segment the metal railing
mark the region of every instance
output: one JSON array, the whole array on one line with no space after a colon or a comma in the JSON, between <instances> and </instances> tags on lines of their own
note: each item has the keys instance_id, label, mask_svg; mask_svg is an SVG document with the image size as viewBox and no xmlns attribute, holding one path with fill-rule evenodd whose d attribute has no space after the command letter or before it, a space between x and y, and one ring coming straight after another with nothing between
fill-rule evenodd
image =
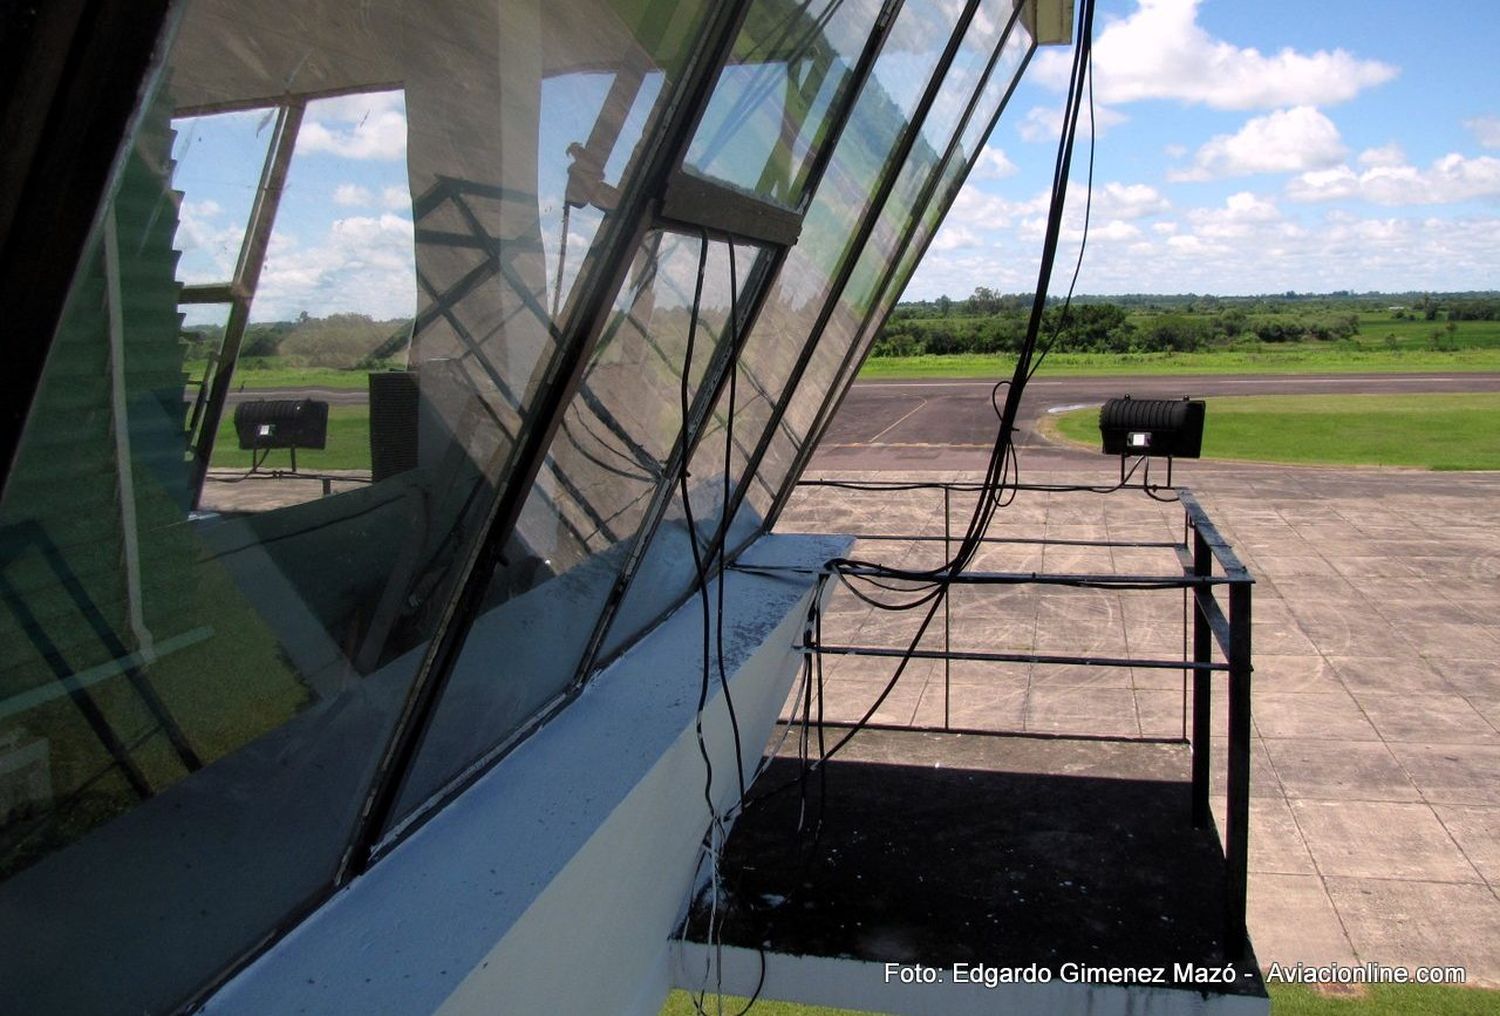
<instances>
[{"instance_id":1,"label":"metal railing","mask_svg":"<svg viewBox=\"0 0 1500 1016\"><path fill-rule=\"evenodd\" d=\"M1160 574L1021 571L965 571L946 579L953 586L998 586L1083 587L1110 590L1183 590L1184 658L957 650L952 649L953 613L950 596L943 599L942 649L823 643L803 645L803 651L832 655L943 660L943 721L942 725L872 723L868 726L950 732L953 661L1180 670L1184 676L1184 717L1181 737L1109 736L1111 740L1145 741L1187 744L1191 747L1191 823L1198 829L1212 826L1211 791L1212 698L1214 674L1226 675L1228 709L1225 828L1222 835L1227 874L1224 943L1227 957L1240 957L1246 945L1246 908L1251 740L1251 606L1253 578L1189 489L1175 490L1184 514L1182 541L982 537L983 544L1151 549L1174 553L1180 569ZM978 483L936 482L801 480L798 487L882 492L930 489L942 491L944 534L847 533L859 540L907 543L943 542L946 560L951 559L954 542L952 516L954 493L979 493ZM1096 488L1042 484L1012 485L1018 491L1081 492ZM961 732L1037 736L1034 732L967 728ZM1102 736L1081 732L1046 736L1087 738ZM862 573L858 567L842 569L847 576ZM1227 588L1227 605L1219 596Z\"/></svg>"}]
</instances>

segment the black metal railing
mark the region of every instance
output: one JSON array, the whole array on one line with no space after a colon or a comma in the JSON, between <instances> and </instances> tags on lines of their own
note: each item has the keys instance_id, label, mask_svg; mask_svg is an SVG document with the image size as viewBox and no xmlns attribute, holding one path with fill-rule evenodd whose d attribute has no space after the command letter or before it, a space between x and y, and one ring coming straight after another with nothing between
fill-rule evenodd
<instances>
[{"instance_id":1,"label":"black metal railing","mask_svg":"<svg viewBox=\"0 0 1500 1016\"><path fill-rule=\"evenodd\" d=\"M1239 957L1245 950L1251 738L1251 602L1254 579L1190 491L1178 488L1174 493L1184 512L1183 540L1129 540L983 536L983 544L1081 547L1161 551L1175 554L1177 566L1158 573L1101 573L1026 571L965 571L946 578L954 586L1001 586L1082 587L1109 590L1182 590L1184 647L1182 658L956 650L951 647L954 618L950 597L944 597L941 649L826 643L803 645L804 652L831 655L943 660L943 724L872 724L868 726L953 733L950 708L953 661L1179 670L1185 675L1182 733L1177 737L1111 735L1108 739L1178 743L1191 745L1191 822L1195 828L1209 828L1213 821L1211 802L1213 676L1225 674L1228 708L1225 828L1222 833L1227 875L1224 944L1227 957ZM847 533L859 540L910 544L942 542L948 560L954 547L952 516L954 494L980 494L981 484L968 482L847 481L812 479L798 482L801 488L832 488L853 492L941 491L943 503L943 534ZM1046 484L1011 485L1019 491L1074 492L1111 492L1122 489ZM1030 731L965 727L962 732L1036 736ZM1102 736L1081 731L1057 736L1088 738ZM844 567L845 575L859 575L866 569ZM1219 594L1227 588L1227 606Z\"/></svg>"}]
</instances>

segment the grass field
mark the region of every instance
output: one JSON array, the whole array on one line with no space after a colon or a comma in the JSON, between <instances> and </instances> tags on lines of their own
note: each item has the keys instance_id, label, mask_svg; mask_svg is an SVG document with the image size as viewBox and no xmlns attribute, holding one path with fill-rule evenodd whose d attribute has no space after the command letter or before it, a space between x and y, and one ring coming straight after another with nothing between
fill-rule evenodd
<instances>
[{"instance_id":1,"label":"grass field","mask_svg":"<svg viewBox=\"0 0 1500 1016\"><path fill-rule=\"evenodd\" d=\"M370 469L369 421L368 406L330 406L326 448L322 450L298 449L298 470L312 472L323 470ZM231 409L223 415L215 441L211 463L216 468L250 468L252 452L240 450L233 422L233 413ZM286 469L290 467L290 453L285 450L272 450L266 458L263 469Z\"/></svg>"},{"instance_id":2,"label":"grass field","mask_svg":"<svg viewBox=\"0 0 1500 1016\"><path fill-rule=\"evenodd\" d=\"M1217 374L1286 374L1359 372L1467 372L1500 371L1500 347L1474 347L1445 352L1417 348L1392 350L1376 346L1339 346L1322 343L1270 344L1252 350L1236 349L1170 353L1054 353L1045 360L1037 376ZM871 358L865 362L858 377L863 380L922 378L1008 378L1014 368L1014 358L1002 355L959 354L955 355Z\"/></svg>"},{"instance_id":3,"label":"grass field","mask_svg":"<svg viewBox=\"0 0 1500 1016\"><path fill-rule=\"evenodd\" d=\"M1259 396L1208 399L1203 451L1204 457L1299 463L1410 466L1441 470L1500 469L1500 393L1423 395ZM1097 410L1089 409L1063 414L1055 419L1058 432L1067 439L1098 447Z\"/></svg>"},{"instance_id":4,"label":"grass field","mask_svg":"<svg viewBox=\"0 0 1500 1016\"><path fill-rule=\"evenodd\" d=\"M1273 1016L1500 1016L1500 992L1468 988L1408 985L1380 985L1372 987L1362 999L1328 997L1306 986L1269 984ZM747 1016L875 1016L852 1011L759 1000ZM695 1009L690 994L676 990L668 999L660 1016L695 1016ZM725 998L723 1012L731 1016L737 1016L745 1006L745 1000ZM705 1011L716 1016L719 1010L711 996L704 1006Z\"/></svg>"},{"instance_id":5,"label":"grass field","mask_svg":"<svg viewBox=\"0 0 1500 1016\"><path fill-rule=\"evenodd\" d=\"M1341 341L1273 343L1241 340L1231 347L1189 352L1111 353L1058 352L1048 356L1039 373L1044 376L1139 374L1190 374L1446 371L1500 371L1500 321L1459 321L1450 333L1447 322L1399 319L1388 313L1360 313L1360 332ZM870 358L858 375L863 379L1008 377L1014 366L1013 358L1004 355L959 354ZM1155 315L1134 312L1130 318L1143 328L1153 322Z\"/></svg>"},{"instance_id":6,"label":"grass field","mask_svg":"<svg viewBox=\"0 0 1500 1016\"><path fill-rule=\"evenodd\" d=\"M248 359L237 366L231 387L252 390L312 387L346 390L365 390L368 386L368 371L322 367L295 367L277 366L273 360ZM183 369L192 379L204 377L205 364L201 361L186 361Z\"/></svg>"}]
</instances>

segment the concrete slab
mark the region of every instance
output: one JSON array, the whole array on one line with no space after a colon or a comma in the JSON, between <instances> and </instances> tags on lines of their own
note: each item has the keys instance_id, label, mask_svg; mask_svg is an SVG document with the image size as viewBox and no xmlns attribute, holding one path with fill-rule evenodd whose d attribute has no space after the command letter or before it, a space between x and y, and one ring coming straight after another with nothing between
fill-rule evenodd
<instances>
[{"instance_id":1,"label":"concrete slab","mask_svg":"<svg viewBox=\"0 0 1500 1016\"><path fill-rule=\"evenodd\" d=\"M1193 463L1178 468L1255 574L1255 741L1252 748L1250 927L1262 962L1462 962L1479 983L1500 984L1500 897L1500 654L1500 475L1286 468ZM1171 738L1183 729L1182 673L1136 667L1091 677L1062 668L976 664L954 665L949 717L980 729L1047 731ZM964 590L953 597L953 641L1046 651L1124 644L1129 654L1177 656L1182 646L1180 597L1153 593L1079 595L1075 590ZM1068 507L1068 495L1022 495L990 531L1002 536L1174 540L1182 534L1178 510L1135 495L1094 498L1096 507ZM1012 544L985 548L984 568L1027 571L1064 562L1120 573L1171 569L1170 550L1115 547L1105 559L1090 552ZM852 506L847 491L826 504L799 494L796 527L821 531L839 517L941 533L933 502L909 497L889 513ZM1108 460L1031 445L1028 481L1097 482L1115 467ZM1215 677L1213 769L1216 812L1222 818L1225 685ZM926 681L912 714L917 723L940 723L943 687L940 672ZM1410 912L1419 929L1408 934L1381 927ZM896 632L905 621L881 621L870 632ZM953 529L963 526L956 497ZM887 545L879 556L906 552Z\"/></svg>"},{"instance_id":2,"label":"concrete slab","mask_svg":"<svg viewBox=\"0 0 1500 1016\"><path fill-rule=\"evenodd\" d=\"M1500 808L1487 807L1435 805L1433 811L1468 859L1492 888L1500 887Z\"/></svg>"},{"instance_id":3,"label":"concrete slab","mask_svg":"<svg viewBox=\"0 0 1500 1016\"><path fill-rule=\"evenodd\" d=\"M1326 880L1328 892L1360 960L1395 965L1459 965L1464 967L1472 986L1500 987L1493 957L1496 942L1500 942L1500 907L1492 890L1484 886L1425 882L1331 877Z\"/></svg>"},{"instance_id":4,"label":"concrete slab","mask_svg":"<svg viewBox=\"0 0 1500 1016\"><path fill-rule=\"evenodd\" d=\"M1258 953L1264 964L1274 960L1285 964L1300 961L1310 965L1337 963L1352 964L1356 962L1355 951L1320 877L1312 875L1251 872L1249 882L1249 920Z\"/></svg>"},{"instance_id":5,"label":"concrete slab","mask_svg":"<svg viewBox=\"0 0 1500 1016\"><path fill-rule=\"evenodd\" d=\"M1422 799L1416 787L1386 745L1377 741L1344 741L1321 739L1274 739L1265 742L1273 764L1288 797L1341 801L1414 801Z\"/></svg>"},{"instance_id":6,"label":"concrete slab","mask_svg":"<svg viewBox=\"0 0 1500 1016\"><path fill-rule=\"evenodd\" d=\"M1325 875L1388 879L1411 879L1475 884L1483 880L1427 804L1412 803L1295 800L1289 806L1321 873Z\"/></svg>"}]
</instances>

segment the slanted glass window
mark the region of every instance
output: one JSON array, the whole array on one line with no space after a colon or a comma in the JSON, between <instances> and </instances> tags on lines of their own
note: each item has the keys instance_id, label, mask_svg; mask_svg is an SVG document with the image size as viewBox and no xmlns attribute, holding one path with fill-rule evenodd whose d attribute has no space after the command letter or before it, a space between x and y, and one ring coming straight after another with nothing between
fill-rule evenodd
<instances>
[{"instance_id":1,"label":"slanted glass window","mask_svg":"<svg viewBox=\"0 0 1500 1016\"><path fill-rule=\"evenodd\" d=\"M757 0L751 7L687 154L685 165L689 170L791 208L800 206L815 155L827 141L835 113L841 108L859 56L882 8L881 0Z\"/></svg>"},{"instance_id":2,"label":"slanted glass window","mask_svg":"<svg viewBox=\"0 0 1500 1016\"><path fill-rule=\"evenodd\" d=\"M491 581L486 604L449 679L396 811L403 817L491 749L501 745L567 691L576 678L609 597L663 486L668 461L687 421L701 416L727 361L730 311L745 299L745 286L758 249L743 245L734 250L736 292L731 287L730 244L658 229L645 237L612 312ZM691 480L703 490L704 511L712 511L712 491L722 480L706 475ZM691 557L684 557L676 568L691 571ZM671 602L658 590L659 612Z\"/></svg>"},{"instance_id":3,"label":"slanted glass window","mask_svg":"<svg viewBox=\"0 0 1500 1016\"><path fill-rule=\"evenodd\" d=\"M612 193L627 193L705 20L702 2L396 4L380 0L350 8L187 0L163 71L147 91L124 163L78 271L0 505L0 950L6 1009L25 1013L173 1011L333 886L384 749L493 501L512 478L512 454L554 369L580 272L613 229ZM577 451L556 450L521 533L556 565L580 564L640 511L636 494L589 475L585 462L646 476L590 418L569 428ZM601 345L593 386L620 422L672 441L671 408L616 404L621 392L670 373L644 338ZM628 307L670 346L683 312L664 284L695 258L670 237L658 237L645 299ZM565 192L578 200L567 253L547 242ZM529 521L559 504L551 524Z\"/></svg>"},{"instance_id":4,"label":"slanted glass window","mask_svg":"<svg viewBox=\"0 0 1500 1016\"><path fill-rule=\"evenodd\" d=\"M910 248L923 206L937 197L945 162L968 164L960 143L969 122L977 118L986 126L1031 43L1008 3L981 3L967 30L938 96L902 167L869 243L861 250L849 282L842 293L770 445L759 470L763 485L751 489L747 502L761 519L772 502L763 501L792 479L808 441L816 437L821 410L843 391L868 347L868 341L857 343L869 322L884 315L879 300L889 287L898 261ZM951 196L941 202L944 212Z\"/></svg>"},{"instance_id":5,"label":"slanted glass window","mask_svg":"<svg viewBox=\"0 0 1500 1016\"><path fill-rule=\"evenodd\" d=\"M899 169L891 164L891 152L906 129L924 88L954 30L952 5L934 0L908 0L897 15L870 76L859 93L808 210L797 246L790 250L748 337L737 369L735 435L729 467L737 488L748 483L743 505L733 521L735 533L758 532L775 492L757 476L747 476L748 462L758 443L764 440L778 400L784 392L845 259L858 255L853 245L858 226L872 210L872 198L886 175ZM703 443L690 470L695 474L721 468L705 456L723 456L721 441ZM716 421L728 419L727 387L713 410Z\"/></svg>"}]
</instances>

